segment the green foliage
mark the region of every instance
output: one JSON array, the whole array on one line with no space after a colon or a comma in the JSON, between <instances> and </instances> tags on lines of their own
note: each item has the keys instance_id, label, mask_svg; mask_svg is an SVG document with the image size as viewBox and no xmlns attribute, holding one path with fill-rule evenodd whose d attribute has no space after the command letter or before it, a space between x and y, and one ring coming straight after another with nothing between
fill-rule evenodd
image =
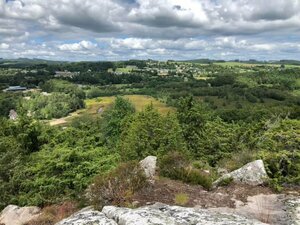
<instances>
[{"instance_id":1,"label":"green foliage","mask_svg":"<svg viewBox=\"0 0 300 225\"><path fill-rule=\"evenodd\" d=\"M43 95L38 93L36 94L32 94L29 100L23 102L22 106L21 106L23 110L25 110L31 114L34 118L41 119L45 119L60 118L66 116L71 112L84 107L84 103L83 100L75 96L69 94L59 93L53 93L50 95Z\"/></svg>"},{"instance_id":2,"label":"green foliage","mask_svg":"<svg viewBox=\"0 0 300 225\"><path fill-rule=\"evenodd\" d=\"M228 156L221 159L218 163L219 167L224 168L225 168L229 171L232 171L240 168L248 163L253 161L256 159L257 155L257 151L252 151L248 149L244 149L242 150L233 152L233 153Z\"/></svg>"},{"instance_id":3,"label":"green foliage","mask_svg":"<svg viewBox=\"0 0 300 225\"><path fill-rule=\"evenodd\" d=\"M300 142L300 120L292 120L286 119L282 120L277 118L278 119L272 120L267 122L264 127L265 131L261 137L259 141L258 145L261 149L260 156L264 161L266 163L267 171L270 177L277 180L278 183L289 183L300 184L300 154L299 150Z\"/></svg>"},{"instance_id":4,"label":"green foliage","mask_svg":"<svg viewBox=\"0 0 300 225\"><path fill-rule=\"evenodd\" d=\"M188 150L195 156L200 156L199 150L201 147L201 140L203 137L203 132L205 124L210 117L210 112L203 105L198 103L191 97L189 97L180 99L178 106L177 117L181 127L184 139L187 145Z\"/></svg>"},{"instance_id":5,"label":"green foliage","mask_svg":"<svg viewBox=\"0 0 300 225\"><path fill-rule=\"evenodd\" d=\"M119 156L115 154L103 147L99 147L101 144L100 134L97 135L100 125L95 121L82 121L78 127L73 127L61 130L62 129L44 126L37 122L28 118L22 117L16 122L12 122L7 120L1 119L0 140L0 189L3 194L0 197L0 209L10 203L22 205L42 205L52 203L60 202L66 199L76 198L83 192L94 176L100 172L108 171L114 167L119 160Z\"/></svg>"},{"instance_id":6,"label":"green foliage","mask_svg":"<svg viewBox=\"0 0 300 225\"><path fill-rule=\"evenodd\" d=\"M124 120L135 112L135 109L133 105L129 102L130 101L120 97L117 97L112 107L103 113L103 121L102 130L105 138L111 143L115 143L124 129L123 124L124 126Z\"/></svg>"},{"instance_id":7,"label":"green foliage","mask_svg":"<svg viewBox=\"0 0 300 225\"><path fill-rule=\"evenodd\" d=\"M170 152L159 159L159 172L162 176L176 179L182 168L186 168L189 164L189 160L188 159L183 153L175 151L176 152Z\"/></svg>"},{"instance_id":8,"label":"green foliage","mask_svg":"<svg viewBox=\"0 0 300 225\"><path fill-rule=\"evenodd\" d=\"M140 167L139 163L136 161L130 161L132 162L122 163L116 168L110 172L105 174L99 174L94 180L93 185L91 185L89 191L88 196L90 200L94 206L100 209L104 206L110 204L121 206L128 206L134 193L147 185L147 180L143 170Z\"/></svg>"},{"instance_id":9,"label":"green foliage","mask_svg":"<svg viewBox=\"0 0 300 225\"><path fill-rule=\"evenodd\" d=\"M170 114L163 116L161 115L150 105L143 111L136 114L125 124L125 128L120 138L117 148L121 155L124 160L131 160L142 159L150 155L163 155L170 151L178 150L179 151L185 151L185 144L183 140L181 130L177 120L175 116Z\"/></svg>"},{"instance_id":10,"label":"green foliage","mask_svg":"<svg viewBox=\"0 0 300 225\"><path fill-rule=\"evenodd\" d=\"M14 109L15 110L16 110L21 97L21 95L19 94L1 93L0 94L0 117L2 116L7 118L9 114L10 110Z\"/></svg>"},{"instance_id":11,"label":"green foliage","mask_svg":"<svg viewBox=\"0 0 300 225\"><path fill-rule=\"evenodd\" d=\"M44 129L42 125L37 122L32 120L28 118L20 118L17 124L5 119L0 119L0 166L0 189L2 194L0 196L0 209L8 204L7 203L11 202L12 198L16 193L12 179L17 173L17 167L22 166L26 163L30 154L39 150L46 141L41 133L42 133Z\"/></svg>"},{"instance_id":12,"label":"green foliage","mask_svg":"<svg viewBox=\"0 0 300 225\"><path fill-rule=\"evenodd\" d=\"M160 175L171 178L172 179L180 180L187 183L196 184L203 186L207 190L211 189L212 185L212 177L209 175L200 170L189 166L189 162L187 158L181 153L175 152L171 152L164 156L163 156L161 160L159 161Z\"/></svg>"},{"instance_id":13,"label":"green foliage","mask_svg":"<svg viewBox=\"0 0 300 225\"><path fill-rule=\"evenodd\" d=\"M100 172L104 172L110 170L115 164L118 158L116 155L110 154L107 150L99 148L82 150L78 148L62 148L58 147L54 149L50 149L46 148L30 156L30 161L26 164L17 168L17 172L12 179L14 184L18 185L19 193L16 197L15 201L21 205L41 205L59 202L65 199L77 198L79 193L82 193L87 187L90 182L91 178Z\"/></svg>"},{"instance_id":14,"label":"green foliage","mask_svg":"<svg viewBox=\"0 0 300 225\"><path fill-rule=\"evenodd\" d=\"M300 153L298 152L281 151L276 153L272 152L265 152L261 153L261 157L262 157L265 163L267 170L268 174L270 178L275 179L277 183L281 184L288 183L300 184Z\"/></svg>"},{"instance_id":15,"label":"green foliage","mask_svg":"<svg viewBox=\"0 0 300 225\"><path fill-rule=\"evenodd\" d=\"M71 83L67 81L54 79L48 81L41 86L42 90L46 92L58 92L68 94L73 97L76 97L80 99L84 99L85 98L85 94L83 90L76 85Z\"/></svg>"},{"instance_id":16,"label":"green foliage","mask_svg":"<svg viewBox=\"0 0 300 225\"><path fill-rule=\"evenodd\" d=\"M217 86L230 85L234 84L235 80L235 77L234 76L225 74L225 75L222 76L218 76L210 81L213 86Z\"/></svg>"},{"instance_id":17,"label":"green foliage","mask_svg":"<svg viewBox=\"0 0 300 225\"><path fill-rule=\"evenodd\" d=\"M119 185L115 200L113 191L103 197L102 203L109 199L126 205L132 196L133 182L129 184L121 176L133 178L125 173L136 170L130 166L126 166L109 173L120 161L139 160L149 155L159 156L161 175L210 188L214 167L220 166L229 170L234 170L257 158L263 159L268 173L271 178L270 185L279 191L286 183L299 185L300 163L299 148L300 126L299 93L300 69L265 65L244 65L231 62L220 65L213 63L204 65L167 62L128 61L128 62L92 62L53 64L0 64L0 87L4 88L10 85L24 85L29 88L39 86L51 95L44 95L38 91L31 93L0 93L0 209L9 204L48 204L79 196L91 183L94 176L99 173L99 185L104 184L102 191L111 191L107 185L108 181ZM162 116L150 106L138 114L126 99L117 98L113 106L102 114L95 117L79 114L70 124L68 128L50 127L39 123L36 119L48 119L65 116L71 112L84 107L85 92L91 97L133 93L150 95L160 99L177 109L176 115ZM53 79L54 71L80 71L79 75L64 80ZM15 122L4 119L11 109L15 109L20 117ZM143 67L169 69L169 76L161 76L157 73ZM136 65L140 70L131 70L130 74L114 74L117 68L124 68L121 72L129 72L126 65ZM84 84L100 84L97 86L80 86L69 81ZM209 169L211 175L204 174L202 169ZM183 72L176 71L181 65L185 68ZM21 69L28 70L27 74L20 73ZM32 115L31 119L21 115ZM112 177L118 177L117 182ZM29 72L34 69L37 73Z\"/></svg>"},{"instance_id":18,"label":"green foliage","mask_svg":"<svg viewBox=\"0 0 300 225\"><path fill-rule=\"evenodd\" d=\"M217 118L212 121L208 121L203 128L201 140L199 140L200 146L199 145L197 156L204 159L208 161L210 165L214 165L221 159L233 152L238 151L245 148L245 145L238 139L242 139L241 134L243 132L241 127L237 124L230 124L223 122L221 119Z\"/></svg>"}]
</instances>

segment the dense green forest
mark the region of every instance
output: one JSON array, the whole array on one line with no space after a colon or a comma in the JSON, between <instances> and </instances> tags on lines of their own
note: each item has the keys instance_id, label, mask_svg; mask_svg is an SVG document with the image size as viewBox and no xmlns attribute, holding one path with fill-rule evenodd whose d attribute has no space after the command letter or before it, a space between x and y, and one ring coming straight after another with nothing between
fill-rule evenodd
<instances>
[{"instance_id":1,"label":"dense green forest","mask_svg":"<svg viewBox=\"0 0 300 225\"><path fill-rule=\"evenodd\" d=\"M0 204L0 209L9 204L42 206L71 199L84 203L85 190L98 176L108 179L115 169L127 162L140 160L150 155L159 156L161 168L161 175L187 182L200 184L210 190L212 180L217 178L217 168L225 168L230 171L256 159L263 159L271 179L266 183L277 191L300 184L300 67L268 64L235 65L210 62L206 64L194 62L165 62L132 60L121 62L93 62L71 63L46 62L6 64L0 65L0 87L4 89L10 86L24 86L29 89L24 92L1 92L0 97ZM94 114L83 113L73 117L64 126L49 126L49 120L64 117L73 112L85 112L92 98L102 107L101 99L108 96L116 96L115 100L101 111L97 108ZM123 95L142 95L151 96L173 110L166 113L160 113L153 103L140 110ZM8 116L11 110L15 110L19 117L12 121ZM212 171L209 177L204 177L200 171L206 169ZM187 174L184 168L188 165L195 170ZM172 171L175 163L176 173Z\"/></svg>"}]
</instances>

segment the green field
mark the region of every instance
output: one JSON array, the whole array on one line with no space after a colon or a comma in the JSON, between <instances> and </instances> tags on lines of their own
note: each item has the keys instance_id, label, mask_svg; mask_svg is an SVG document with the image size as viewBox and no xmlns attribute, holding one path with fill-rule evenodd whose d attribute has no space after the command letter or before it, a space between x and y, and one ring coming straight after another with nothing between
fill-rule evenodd
<instances>
[{"instance_id":1,"label":"green field","mask_svg":"<svg viewBox=\"0 0 300 225\"><path fill-rule=\"evenodd\" d=\"M162 114L167 114L168 112L172 112L175 110L172 108L167 106L163 103L156 99L152 97L143 95L125 95L123 97L129 100L135 107L137 111L142 111L147 106L151 104L153 105L155 109L156 109ZM92 99L88 99L85 101L86 105L86 109L85 113L92 115L98 114L97 113L98 109L102 107L104 110L108 107L111 106L115 99L114 95L111 97L101 97Z\"/></svg>"},{"instance_id":2,"label":"green field","mask_svg":"<svg viewBox=\"0 0 300 225\"><path fill-rule=\"evenodd\" d=\"M116 97L115 96L111 96L109 97L101 97L90 99L85 100L86 107L87 108L78 110L63 118L55 119L54 119L48 122L53 126L58 125L65 125L69 122L74 118L80 116L86 115L93 116L97 116L101 114L97 112L101 107L104 111L105 110L110 107L113 103ZM151 104L152 104L154 108L158 110L158 112L165 115L165 114L176 111L175 110L175 109L171 107L166 106L165 104L154 98L149 96L141 95L125 95L123 97L129 100L135 107L137 111L142 111L147 106Z\"/></svg>"}]
</instances>

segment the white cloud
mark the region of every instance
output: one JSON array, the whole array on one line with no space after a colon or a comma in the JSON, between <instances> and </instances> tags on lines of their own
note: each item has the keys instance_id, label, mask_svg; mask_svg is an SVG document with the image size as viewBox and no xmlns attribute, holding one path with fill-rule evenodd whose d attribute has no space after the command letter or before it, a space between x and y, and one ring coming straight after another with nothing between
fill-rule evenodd
<instances>
[{"instance_id":1,"label":"white cloud","mask_svg":"<svg viewBox=\"0 0 300 225\"><path fill-rule=\"evenodd\" d=\"M89 50L93 49L97 47L97 44L91 43L93 42L83 40L83 41L77 43L67 44L63 44L58 46L59 49L63 51L76 51Z\"/></svg>"},{"instance_id":2,"label":"white cloud","mask_svg":"<svg viewBox=\"0 0 300 225\"><path fill-rule=\"evenodd\" d=\"M0 43L0 49L9 49L10 45L5 43Z\"/></svg>"},{"instance_id":3,"label":"white cloud","mask_svg":"<svg viewBox=\"0 0 300 225\"><path fill-rule=\"evenodd\" d=\"M201 2L194 0L187 0L183 1L177 0L159 0L155 1L149 0L138 0L138 6L131 9L128 15L131 21L132 21L146 25L157 27L168 27L172 26L183 27L199 27L204 23L208 22L208 17L205 11Z\"/></svg>"}]
</instances>

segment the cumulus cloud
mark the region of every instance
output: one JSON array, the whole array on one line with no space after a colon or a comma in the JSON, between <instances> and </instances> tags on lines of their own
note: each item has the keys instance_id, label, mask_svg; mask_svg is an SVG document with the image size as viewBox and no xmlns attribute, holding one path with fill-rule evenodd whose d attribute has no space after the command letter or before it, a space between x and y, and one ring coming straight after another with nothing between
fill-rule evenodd
<instances>
[{"instance_id":1,"label":"cumulus cloud","mask_svg":"<svg viewBox=\"0 0 300 225\"><path fill-rule=\"evenodd\" d=\"M78 27L84 29L88 29L93 31L102 33L106 32L110 32L119 30L118 24L116 22L125 12L123 7L113 1L97 0L88 0L84 1L80 0L67 0L63 1L54 1L51 5L50 9L52 13L52 19L55 19L61 23L67 25Z\"/></svg>"},{"instance_id":2,"label":"cumulus cloud","mask_svg":"<svg viewBox=\"0 0 300 225\"><path fill-rule=\"evenodd\" d=\"M63 51L75 51L90 50L98 46L96 45L98 44L91 43L93 42L82 40L84 41L77 42L79 43L65 44L59 45L58 48Z\"/></svg>"},{"instance_id":3,"label":"cumulus cloud","mask_svg":"<svg viewBox=\"0 0 300 225\"><path fill-rule=\"evenodd\" d=\"M7 49L11 46L8 44L4 43L0 43L0 49Z\"/></svg>"},{"instance_id":4,"label":"cumulus cloud","mask_svg":"<svg viewBox=\"0 0 300 225\"><path fill-rule=\"evenodd\" d=\"M168 27L172 26L179 27L198 27L209 21L208 20L207 14L204 10L202 5L199 1L195 0L187 0L183 1L177 0L159 0L155 1L147 0L137 0L138 5L130 10L128 16L131 21L151 26L158 27Z\"/></svg>"}]
</instances>

